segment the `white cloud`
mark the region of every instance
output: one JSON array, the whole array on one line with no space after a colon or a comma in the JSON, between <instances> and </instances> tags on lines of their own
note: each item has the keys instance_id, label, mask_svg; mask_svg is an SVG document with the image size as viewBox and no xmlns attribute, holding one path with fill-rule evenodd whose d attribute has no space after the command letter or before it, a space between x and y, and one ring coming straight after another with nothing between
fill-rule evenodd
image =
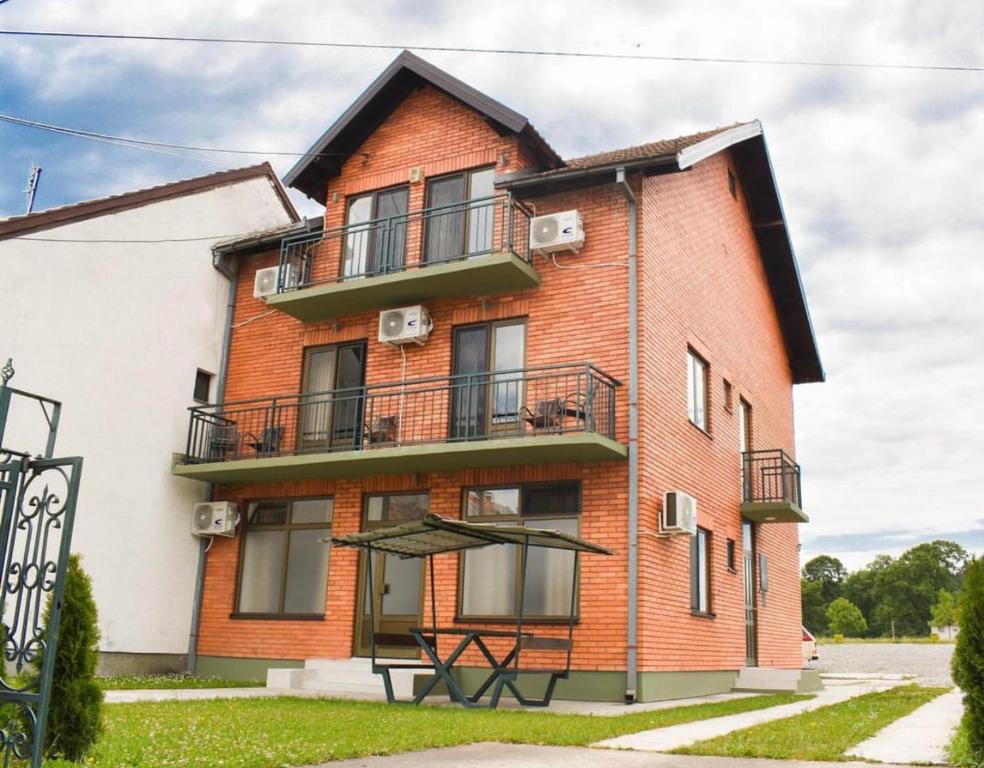
<instances>
[{"instance_id":1,"label":"white cloud","mask_svg":"<svg viewBox=\"0 0 984 768\"><path fill-rule=\"evenodd\" d=\"M830 382L798 389L796 398L799 444L812 536L885 529L918 530L927 518L951 531L981 527L984 505L978 467L984 464L984 398L977 393L984 374L984 268L979 261L984 219L977 202L984 199L984 81L982 74L612 61L426 52L423 56L526 115L562 155L582 154L757 117L764 122ZM3 8L6 27L598 51L618 50L649 54L929 63L977 63L984 6L963 2L872 4L827 0L812 3L687 1L502 3L484 7L456 2L190 2L29 3L16 0ZM304 152L397 52L339 49L0 39L0 58L12 63L12 92L24 116L84 116L88 127L196 144ZM99 149L60 138L63 155L47 176L91 196L210 170L141 153ZM17 206L23 175L19 166L0 172L0 187L19 190L0 199ZM293 158L270 158L281 174L293 164ZM227 156L228 165L245 165L260 158Z\"/></svg>"}]
</instances>

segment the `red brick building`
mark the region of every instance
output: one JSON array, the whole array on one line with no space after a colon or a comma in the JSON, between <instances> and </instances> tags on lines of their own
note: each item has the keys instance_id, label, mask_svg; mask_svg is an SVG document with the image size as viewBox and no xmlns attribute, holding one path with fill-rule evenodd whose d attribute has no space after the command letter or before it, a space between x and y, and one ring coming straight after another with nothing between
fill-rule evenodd
<instances>
[{"instance_id":1,"label":"red brick building","mask_svg":"<svg viewBox=\"0 0 984 768\"><path fill-rule=\"evenodd\" d=\"M187 447L174 473L213 483L214 499L235 502L243 518L233 537L215 539L205 566L197 649L199 670L252 676L312 659L347 659L367 654L367 600L373 600L390 634L420 623L429 591L417 561L379 560L375 595L366 595L365 561L355 550L327 547L320 539L393 524L429 512L453 518L556 528L608 547L613 557L583 557L577 585L572 677L558 686L558 696L649 700L731 689L743 667L790 671L770 679L802 688L797 522L803 522L794 444L792 385L824 380L813 331L760 125L755 122L573 160L563 160L522 116L405 51L342 115L285 180L326 206L325 218L219 247L216 254L238 268L223 404L193 409ZM491 548L435 559L438 625L509 626L516 611L516 554ZM563 633L571 586L564 554L538 554L525 600L525 624L540 634ZM696 499L696 526L677 533L661 516L668 492L682 509ZM384 343L383 332L413 337L414 343Z\"/></svg>"}]
</instances>

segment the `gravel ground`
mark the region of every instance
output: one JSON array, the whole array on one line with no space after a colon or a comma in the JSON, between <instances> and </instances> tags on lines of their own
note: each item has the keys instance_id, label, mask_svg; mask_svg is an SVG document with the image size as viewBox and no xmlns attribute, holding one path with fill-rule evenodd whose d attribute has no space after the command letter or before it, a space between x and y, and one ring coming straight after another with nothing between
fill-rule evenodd
<instances>
[{"instance_id":1,"label":"gravel ground","mask_svg":"<svg viewBox=\"0 0 984 768\"><path fill-rule=\"evenodd\" d=\"M950 664L954 646L949 644L873 643L847 643L836 645L822 645L818 647L819 659L810 663L810 667L826 672L839 673L872 673L915 674L926 684L949 686L953 685L950 673Z\"/></svg>"}]
</instances>

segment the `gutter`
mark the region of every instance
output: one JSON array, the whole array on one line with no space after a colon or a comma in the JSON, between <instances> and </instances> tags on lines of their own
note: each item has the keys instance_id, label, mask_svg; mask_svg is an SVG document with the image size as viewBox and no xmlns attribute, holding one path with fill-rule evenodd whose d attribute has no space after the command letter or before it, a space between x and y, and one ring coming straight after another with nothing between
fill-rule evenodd
<instances>
[{"instance_id":1,"label":"gutter","mask_svg":"<svg viewBox=\"0 0 984 768\"><path fill-rule=\"evenodd\" d=\"M216 400L220 402L224 401L236 297L239 279L239 275L236 262L228 258L228 254L213 251L213 265L223 274L230 278L222 351L216 387ZM186 674L195 675L197 668L197 645L199 635L207 553L211 541L202 536L200 540L186 663ZM214 495L214 484L208 483L206 487L206 498L212 502Z\"/></svg>"},{"instance_id":2,"label":"gutter","mask_svg":"<svg viewBox=\"0 0 984 768\"><path fill-rule=\"evenodd\" d=\"M636 197L626 178L626 165L616 168L616 184L620 186L628 205L629 250L628 254L629 300L629 365L628 388L629 411L628 484L628 603L626 677L625 702L632 703L636 701L637 695L638 662L637 657L638 613L639 459L638 455L639 441L638 397L639 382L638 369L638 271L637 248L638 209Z\"/></svg>"}]
</instances>

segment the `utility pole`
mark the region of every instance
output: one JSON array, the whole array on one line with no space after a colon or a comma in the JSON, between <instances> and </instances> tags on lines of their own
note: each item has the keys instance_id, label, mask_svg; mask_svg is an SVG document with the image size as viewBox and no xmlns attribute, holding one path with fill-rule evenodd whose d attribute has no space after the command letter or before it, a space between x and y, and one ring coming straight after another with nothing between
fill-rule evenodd
<instances>
[{"instance_id":1,"label":"utility pole","mask_svg":"<svg viewBox=\"0 0 984 768\"><path fill-rule=\"evenodd\" d=\"M36 193L42 169L36 163L32 163L27 186L24 191L27 198L26 214L32 213Z\"/></svg>"}]
</instances>

